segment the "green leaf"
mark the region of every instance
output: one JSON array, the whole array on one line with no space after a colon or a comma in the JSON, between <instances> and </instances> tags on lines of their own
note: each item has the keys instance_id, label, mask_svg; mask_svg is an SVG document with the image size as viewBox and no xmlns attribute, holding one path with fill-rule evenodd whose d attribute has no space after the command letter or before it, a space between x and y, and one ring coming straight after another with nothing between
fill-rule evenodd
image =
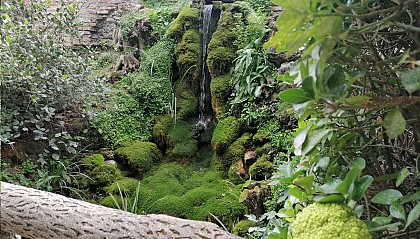
<instances>
[{"instance_id":1,"label":"green leaf","mask_svg":"<svg viewBox=\"0 0 420 239\"><path fill-rule=\"evenodd\" d=\"M359 180L355 182L355 187L354 191L355 191L354 195L352 196L352 200L357 201L361 200L363 197L368 188L373 181L373 177L369 175L362 176Z\"/></svg>"},{"instance_id":2,"label":"green leaf","mask_svg":"<svg viewBox=\"0 0 420 239\"><path fill-rule=\"evenodd\" d=\"M342 182L342 183L337 186L336 189L336 190L344 195L350 195L353 193L349 192L353 190L350 190L351 186L355 181L358 176L359 178L360 172L361 174L361 169L357 167L354 167L350 169L345 178Z\"/></svg>"},{"instance_id":3,"label":"green leaf","mask_svg":"<svg viewBox=\"0 0 420 239\"><path fill-rule=\"evenodd\" d=\"M248 191L250 190L246 189L242 191L239 197L239 202L241 202L241 203L245 201L247 197L248 193Z\"/></svg>"},{"instance_id":4,"label":"green leaf","mask_svg":"<svg viewBox=\"0 0 420 239\"><path fill-rule=\"evenodd\" d=\"M303 145L302 144L302 149L301 154L295 154L298 155L305 155L307 154L315 148L318 144L326 135L332 131L331 129L318 129L320 130L315 130L310 133L307 137Z\"/></svg>"},{"instance_id":5,"label":"green leaf","mask_svg":"<svg viewBox=\"0 0 420 239\"><path fill-rule=\"evenodd\" d=\"M306 95L304 90L295 88L296 89L289 89L282 91L279 95L280 98L284 101L289 103L298 104L306 102L311 100L311 98Z\"/></svg>"},{"instance_id":6,"label":"green leaf","mask_svg":"<svg viewBox=\"0 0 420 239\"><path fill-rule=\"evenodd\" d=\"M299 200L303 200L303 194L302 190L298 187L292 185L288 187L290 187L290 188L288 192L289 192L289 194L299 199Z\"/></svg>"},{"instance_id":7,"label":"green leaf","mask_svg":"<svg viewBox=\"0 0 420 239\"><path fill-rule=\"evenodd\" d=\"M322 203L340 203L344 202L345 199L343 195L341 194L331 194L333 195L319 196L314 197L314 201L316 201Z\"/></svg>"},{"instance_id":8,"label":"green leaf","mask_svg":"<svg viewBox=\"0 0 420 239\"><path fill-rule=\"evenodd\" d=\"M351 167L357 167L361 170L363 170L365 167L366 163L364 159L360 157L355 157L357 158L353 158L351 161Z\"/></svg>"},{"instance_id":9,"label":"green leaf","mask_svg":"<svg viewBox=\"0 0 420 239\"><path fill-rule=\"evenodd\" d=\"M392 205L390 204L403 196L402 193L397 190L392 189L388 189L378 193L373 197L371 201L377 204Z\"/></svg>"},{"instance_id":10,"label":"green leaf","mask_svg":"<svg viewBox=\"0 0 420 239\"><path fill-rule=\"evenodd\" d=\"M314 180L314 176L312 175L310 176L305 177L301 178L298 178L293 181L293 185L294 184L302 188L307 191L311 189L313 185Z\"/></svg>"},{"instance_id":11,"label":"green leaf","mask_svg":"<svg viewBox=\"0 0 420 239\"><path fill-rule=\"evenodd\" d=\"M339 179L335 179L337 178L332 179L331 178L327 179L327 182L319 187L319 191L328 194L337 193L338 191L336 190L337 186L341 184L343 182Z\"/></svg>"},{"instance_id":12,"label":"green leaf","mask_svg":"<svg viewBox=\"0 0 420 239\"><path fill-rule=\"evenodd\" d=\"M385 127L387 135L391 138L395 138L399 136L399 135L403 133L406 127L406 121L404 117L401 112L397 109L394 109L388 113L385 117L383 121L383 126Z\"/></svg>"},{"instance_id":13,"label":"green leaf","mask_svg":"<svg viewBox=\"0 0 420 239\"><path fill-rule=\"evenodd\" d=\"M410 195L406 195L399 199L400 203L403 204L407 202L412 201L420 200L420 191L419 191L415 193Z\"/></svg>"},{"instance_id":14,"label":"green leaf","mask_svg":"<svg viewBox=\"0 0 420 239\"><path fill-rule=\"evenodd\" d=\"M5 39L8 44L12 44L13 42L13 41L10 36L6 36Z\"/></svg>"},{"instance_id":15,"label":"green leaf","mask_svg":"<svg viewBox=\"0 0 420 239\"><path fill-rule=\"evenodd\" d=\"M313 77L309 76L310 77L306 77L302 82L302 89L305 93L305 94L308 98L315 99L315 83L313 79Z\"/></svg>"},{"instance_id":16,"label":"green leaf","mask_svg":"<svg viewBox=\"0 0 420 239\"><path fill-rule=\"evenodd\" d=\"M362 108L364 104L368 102L371 98L371 96L364 95L362 96L355 96L344 99L343 105L345 106L349 106L353 107Z\"/></svg>"},{"instance_id":17,"label":"green leaf","mask_svg":"<svg viewBox=\"0 0 420 239\"><path fill-rule=\"evenodd\" d=\"M410 174L410 172L407 168L403 168L399 173L396 181L396 184L397 188Z\"/></svg>"},{"instance_id":18,"label":"green leaf","mask_svg":"<svg viewBox=\"0 0 420 239\"><path fill-rule=\"evenodd\" d=\"M402 72L401 73L401 80L402 84L404 87L410 94L420 89L420 67L417 67L413 70L409 70Z\"/></svg>"},{"instance_id":19,"label":"green leaf","mask_svg":"<svg viewBox=\"0 0 420 239\"><path fill-rule=\"evenodd\" d=\"M390 214L395 218L401 219L405 221L406 219L406 214L403 205L399 204L399 203L395 201L391 203L390 210Z\"/></svg>"},{"instance_id":20,"label":"green leaf","mask_svg":"<svg viewBox=\"0 0 420 239\"><path fill-rule=\"evenodd\" d=\"M392 219L392 217L390 216L386 217L375 217L371 220L374 222L378 224L380 225L378 226L381 226L391 223Z\"/></svg>"},{"instance_id":21,"label":"green leaf","mask_svg":"<svg viewBox=\"0 0 420 239\"><path fill-rule=\"evenodd\" d=\"M410 212L407 218L407 220L406 224L404 228L404 230L413 222L419 218L420 214L420 203L418 203Z\"/></svg>"},{"instance_id":22,"label":"green leaf","mask_svg":"<svg viewBox=\"0 0 420 239\"><path fill-rule=\"evenodd\" d=\"M302 147L307 137L307 134L310 129L312 126L312 124L310 124L304 129L300 131L297 135L294 140L294 146L295 150L294 150L296 155L301 155L302 153Z\"/></svg>"}]
</instances>

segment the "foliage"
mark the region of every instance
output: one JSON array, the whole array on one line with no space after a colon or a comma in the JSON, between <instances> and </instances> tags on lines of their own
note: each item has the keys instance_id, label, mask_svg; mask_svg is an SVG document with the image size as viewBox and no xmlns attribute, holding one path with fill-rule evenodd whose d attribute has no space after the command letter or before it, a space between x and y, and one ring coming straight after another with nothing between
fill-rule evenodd
<instances>
[{"instance_id":1,"label":"foliage","mask_svg":"<svg viewBox=\"0 0 420 239\"><path fill-rule=\"evenodd\" d=\"M1 142L10 143L25 135L34 135L35 140L41 140L50 141L51 148L56 155L59 150L66 150L70 153L75 153L77 144L65 129L63 116L59 114L77 104L82 104L87 96L94 96L101 87L99 81L88 77L91 65L91 59L85 55L83 51L63 45L65 35L70 36L75 30L76 5L62 1L55 13L48 14L46 10L50 3L46 1L31 1L30 6L20 1L11 1L7 3L1 2L1 34L2 38L0 56L1 63L2 113ZM58 130L62 133L56 134Z\"/></svg>"},{"instance_id":2,"label":"foliage","mask_svg":"<svg viewBox=\"0 0 420 239\"><path fill-rule=\"evenodd\" d=\"M115 98L111 101L109 107L99 112L95 118L91 122L92 126L97 129L106 143L110 146L114 147L120 145L122 142L135 140L146 141L150 140L152 135L152 126L153 120L151 116L147 114L139 103L134 97L122 90L117 90Z\"/></svg>"},{"instance_id":3,"label":"foliage","mask_svg":"<svg viewBox=\"0 0 420 239\"><path fill-rule=\"evenodd\" d=\"M173 41L167 38L164 38L157 42L150 48L142 52L141 57L141 62L140 71L148 74L152 77L159 79L165 78L169 80L171 68L171 65L173 61L174 43Z\"/></svg>"},{"instance_id":4,"label":"foliage","mask_svg":"<svg viewBox=\"0 0 420 239\"><path fill-rule=\"evenodd\" d=\"M270 5L270 0L244 0L249 3L252 8L253 9L258 12L261 13L265 13L269 11Z\"/></svg>"},{"instance_id":5,"label":"foliage","mask_svg":"<svg viewBox=\"0 0 420 239\"><path fill-rule=\"evenodd\" d=\"M298 213L296 218L292 224L292 230L293 238L300 239L317 239L338 238L361 239L368 239L372 238L366 225L363 221L357 218L356 215L352 209L346 205L335 204L325 203L327 204L320 203L316 203L308 206L299 213Z\"/></svg>"},{"instance_id":6,"label":"foliage","mask_svg":"<svg viewBox=\"0 0 420 239\"><path fill-rule=\"evenodd\" d=\"M299 164L294 168L292 162L286 163L275 174L283 194L281 201L283 205L278 215L269 213L265 216L273 222L280 238L286 238L288 225L303 206L315 201L324 202L344 202L351 206L360 216L370 219L369 228L373 235L389 234L393 237L403 233L409 233L418 217L418 199L414 199L419 187L401 186L401 181L408 180L409 184L413 184L418 176L418 171L412 158L418 156L418 130L415 126L419 113L414 105L418 103L418 62L410 60L418 58L419 44L415 37L419 30L412 26L411 14L419 11L415 1L404 1L372 2L355 1L344 4L339 1L303 1L276 1L284 10L277 20L277 31L267 44L279 51L287 51L287 57L299 51L302 56L287 73L280 77L285 83L296 87L280 92L280 99L292 103L299 116L299 124L294 141L294 154L298 156L294 162ZM401 191L389 188L396 187L386 183L385 179L396 179ZM386 189L374 196L374 189ZM411 201L399 200L404 197ZM409 210L411 215L406 215Z\"/></svg>"},{"instance_id":7,"label":"foliage","mask_svg":"<svg viewBox=\"0 0 420 239\"><path fill-rule=\"evenodd\" d=\"M238 49L242 49L246 47L251 44L252 45L254 41L266 35L267 31L264 16L261 16L249 9L245 21L238 22L236 26L235 25L235 30L238 34L237 38L234 42L234 44ZM250 1L253 2L255 1Z\"/></svg>"}]
</instances>

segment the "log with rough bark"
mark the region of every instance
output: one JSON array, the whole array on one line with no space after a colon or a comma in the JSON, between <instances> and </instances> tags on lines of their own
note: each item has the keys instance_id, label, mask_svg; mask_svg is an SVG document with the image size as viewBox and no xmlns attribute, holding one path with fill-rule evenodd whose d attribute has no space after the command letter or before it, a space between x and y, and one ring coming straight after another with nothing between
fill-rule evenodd
<instances>
[{"instance_id":1,"label":"log with rough bark","mask_svg":"<svg viewBox=\"0 0 420 239\"><path fill-rule=\"evenodd\" d=\"M122 211L97 205L51 193L1 182L1 231L17 234L30 238L52 238L56 239L77 238L132 238L136 239L145 238L201 238L236 239L240 238L223 230L213 223L180 219L164 215L137 215Z\"/></svg>"}]
</instances>

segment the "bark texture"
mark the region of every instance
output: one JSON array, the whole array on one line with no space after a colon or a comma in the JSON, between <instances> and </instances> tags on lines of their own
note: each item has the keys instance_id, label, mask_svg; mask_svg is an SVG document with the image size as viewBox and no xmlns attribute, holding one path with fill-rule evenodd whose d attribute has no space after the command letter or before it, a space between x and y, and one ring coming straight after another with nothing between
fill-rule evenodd
<instances>
[{"instance_id":1,"label":"bark texture","mask_svg":"<svg viewBox=\"0 0 420 239\"><path fill-rule=\"evenodd\" d=\"M144 238L189 238L212 239L239 239L240 237L230 234L223 230L213 223L207 222L186 220L164 215L138 215L89 203L55 194L33 189L1 182L1 231L17 234L30 238L52 238L56 239L77 238L133 238L137 239Z\"/></svg>"}]
</instances>

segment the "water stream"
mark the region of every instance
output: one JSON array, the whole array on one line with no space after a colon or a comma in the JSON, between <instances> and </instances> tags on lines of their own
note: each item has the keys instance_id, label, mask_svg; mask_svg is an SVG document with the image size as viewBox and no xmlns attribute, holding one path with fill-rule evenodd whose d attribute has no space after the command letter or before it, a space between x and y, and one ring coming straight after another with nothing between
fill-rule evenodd
<instances>
[{"instance_id":1,"label":"water stream","mask_svg":"<svg viewBox=\"0 0 420 239\"><path fill-rule=\"evenodd\" d=\"M210 106L210 89L208 80L210 79L209 75L206 62L207 52L207 46L209 42L210 35L209 31L211 19L213 5L204 5L203 11L202 44L202 63L201 76L200 85L199 108L199 120L197 124L206 127L207 123L207 119Z\"/></svg>"}]
</instances>

